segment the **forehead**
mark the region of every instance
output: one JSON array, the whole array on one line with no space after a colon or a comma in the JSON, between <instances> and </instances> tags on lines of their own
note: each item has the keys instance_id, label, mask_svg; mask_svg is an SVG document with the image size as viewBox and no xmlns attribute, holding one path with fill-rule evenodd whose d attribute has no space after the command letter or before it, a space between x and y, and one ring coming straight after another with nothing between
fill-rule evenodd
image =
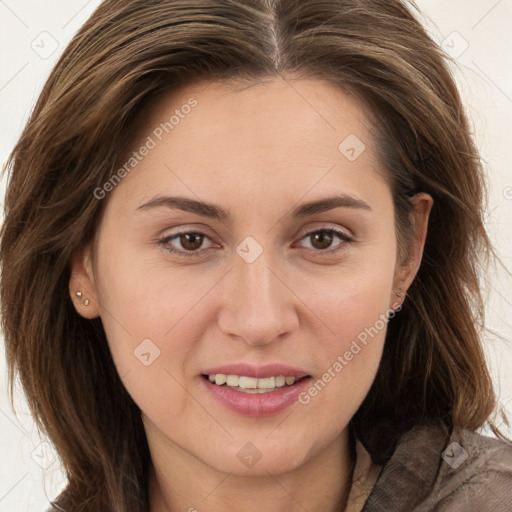
<instances>
[{"instance_id":1,"label":"forehead","mask_svg":"<svg viewBox=\"0 0 512 512\"><path fill-rule=\"evenodd\" d=\"M318 135L323 137L330 132L336 138L344 134L347 129L353 129L370 144L370 133L373 125L370 121L371 114L361 100L333 83L322 79L298 79L289 77L250 81L239 79L226 82L215 81L211 82L206 81L186 85L172 91L161 93L147 106L139 120L139 137L158 129L159 124L171 121L173 133L180 132L185 136L192 127L197 130L197 123L202 123L201 129L203 134L213 134L224 129L231 138L239 138L259 132L260 136L267 134L272 137L300 132L302 136L318 141ZM184 122L191 112L192 121ZM174 119L168 116L174 112ZM193 108L188 107L193 102Z\"/></svg>"},{"instance_id":2,"label":"forehead","mask_svg":"<svg viewBox=\"0 0 512 512\"><path fill-rule=\"evenodd\" d=\"M320 79L298 80L273 79L255 83L200 82L161 94L149 104L137 121L137 137L122 160L134 159L133 152L148 147L136 163L136 170L123 182L138 181L137 189L155 194L164 183L176 185L186 191L202 195L217 188L224 194L239 193L241 188L252 197L271 192L272 187L281 189L284 194L301 197L310 190L343 185L348 193L372 180L381 180L382 168L376 154L371 118L361 102L334 84Z\"/></svg>"}]
</instances>

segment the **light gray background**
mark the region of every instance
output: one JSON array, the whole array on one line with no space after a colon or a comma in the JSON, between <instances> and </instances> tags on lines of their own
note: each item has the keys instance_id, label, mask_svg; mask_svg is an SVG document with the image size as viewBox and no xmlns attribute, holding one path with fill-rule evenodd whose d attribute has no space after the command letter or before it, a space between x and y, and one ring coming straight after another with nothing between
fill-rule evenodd
<instances>
[{"instance_id":1,"label":"light gray background","mask_svg":"<svg viewBox=\"0 0 512 512\"><path fill-rule=\"evenodd\" d=\"M424 13L422 20L431 34L457 61L454 72L473 122L479 147L486 162L491 184L491 194L486 223L504 263L512 268L512 107L512 0L418 0L418 4ZM99 0L54 0L50 1L0 0L0 162L4 163L32 108L46 77L72 36L99 4ZM7 398L5 361L2 353L0 357L0 476L0 512L43 511L65 483L64 477L52 448L39 436L31 420L22 396L16 396L17 417L13 414ZM500 399L512 414L512 376L510 370L512 363L512 279L501 269L485 277L488 285L486 349ZM0 189L3 198L3 185Z\"/></svg>"}]
</instances>

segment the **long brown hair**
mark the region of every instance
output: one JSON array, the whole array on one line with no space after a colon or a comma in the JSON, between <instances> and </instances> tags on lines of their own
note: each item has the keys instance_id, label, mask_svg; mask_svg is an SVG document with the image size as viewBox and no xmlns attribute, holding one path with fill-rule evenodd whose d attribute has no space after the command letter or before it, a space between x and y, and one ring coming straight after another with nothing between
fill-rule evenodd
<instances>
[{"instance_id":1,"label":"long brown hair","mask_svg":"<svg viewBox=\"0 0 512 512\"><path fill-rule=\"evenodd\" d=\"M63 511L143 511L148 509L147 472L150 456L139 410L124 388L114 366L100 320L85 320L76 313L68 293L70 256L94 237L103 205L93 194L116 172L116 165L134 135L134 122L144 105L159 93L201 80L256 80L289 75L327 79L362 99L375 123L381 159L387 169L394 198L399 248L414 234L409 197L422 190L434 197L423 261L399 315L389 323L383 358L374 384L354 419L360 436L366 439L375 462L386 461L399 436L412 426L434 420L474 430L486 423L497 403L479 339L484 311L478 275L492 250L484 227L485 187L481 163L456 86L443 55L402 0L106 0L74 37L55 67L8 162L9 178L0 250L2 318L11 387L18 374L36 423L52 440L67 472L68 485L56 502Z\"/></svg>"}]
</instances>

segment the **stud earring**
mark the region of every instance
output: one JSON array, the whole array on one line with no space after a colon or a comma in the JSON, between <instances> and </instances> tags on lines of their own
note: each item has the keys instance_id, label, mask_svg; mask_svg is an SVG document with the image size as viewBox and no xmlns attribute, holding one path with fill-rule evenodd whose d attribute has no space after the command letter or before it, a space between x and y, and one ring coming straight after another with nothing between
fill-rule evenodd
<instances>
[{"instance_id":1,"label":"stud earring","mask_svg":"<svg viewBox=\"0 0 512 512\"><path fill-rule=\"evenodd\" d=\"M81 291L77 291L75 294L78 299L81 299L82 297L82 293ZM89 299L85 299L83 303L85 305L83 306L88 306L90 304L90 300Z\"/></svg>"},{"instance_id":2,"label":"stud earring","mask_svg":"<svg viewBox=\"0 0 512 512\"><path fill-rule=\"evenodd\" d=\"M404 290L402 288L398 288L398 290L400 291L396 292L396 294L398 297L402 297L404 294Z\"/></svg>"}]
</instances>

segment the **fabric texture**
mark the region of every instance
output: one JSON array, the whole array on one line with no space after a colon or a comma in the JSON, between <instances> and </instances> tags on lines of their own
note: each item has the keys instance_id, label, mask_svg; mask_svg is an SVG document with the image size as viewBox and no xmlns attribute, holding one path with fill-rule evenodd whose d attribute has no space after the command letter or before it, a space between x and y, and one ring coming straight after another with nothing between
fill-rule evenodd
<instances>
[{"instance_id":1,"label":"fabric texture","mask_svg":"<svg viewBox=\"0 0 512 512\"><path fill-rule=\"evenodd\" d=\"M382 466L373 464L371 456L360 441L356 439L356 445L355 449L356 455L356 461L352 478L352 483L347 501L347 505L344 512L361 512L370 493L382 469Z\"/></svg>"},{"instance_id":2,"label":"fabric texture","mask_svg":"<svg viewBox=\"0 0 512 512\"><path fill-rule=\"evenodd\" d=\"M382 468L361 512L512 512L512 445L503 441L485 436L463 429L455 428L450 432L446 426L439 424L413 428L402 436L392 456Z\"/></svg>"}]
</instances>

